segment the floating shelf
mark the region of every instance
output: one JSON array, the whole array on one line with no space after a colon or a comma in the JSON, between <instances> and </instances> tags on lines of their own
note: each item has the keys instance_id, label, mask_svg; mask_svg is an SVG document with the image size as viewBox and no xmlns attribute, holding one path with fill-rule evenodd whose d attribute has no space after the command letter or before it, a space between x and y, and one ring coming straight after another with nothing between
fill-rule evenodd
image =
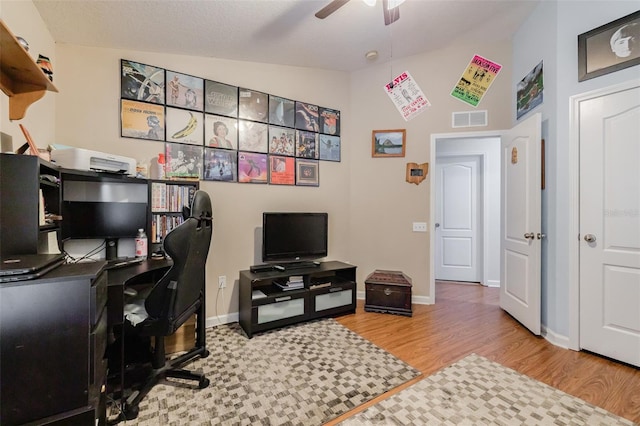
<instances>
[{"instance_id":1,"label":"floating shelf","mask_svg":"<svg viewBox=\"0 0 640 426\"><path fill-rule=\"evenodd\" d=\"M18 120L24 118L27 108L36 101L42 98L47 91L59 92L57 89L24 48L19 43L14 35L6 26L4 22L0 20L0 62L0 88L9 98L9 120Z\"/></svg>"}]
</instances>

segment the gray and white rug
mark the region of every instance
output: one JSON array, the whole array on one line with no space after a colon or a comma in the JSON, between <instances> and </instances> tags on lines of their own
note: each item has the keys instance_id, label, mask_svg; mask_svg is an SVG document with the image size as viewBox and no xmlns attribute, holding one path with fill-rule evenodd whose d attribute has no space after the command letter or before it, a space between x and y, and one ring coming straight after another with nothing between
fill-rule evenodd
<instances>
[{"instance_id":1,"label":"gray and white rug","mask_svg":"<svg viewBox=\"0 0 640 426\"><path fill-rule=\"evenodd\" d=\"M331 319L326 319L301 324L255 335L249 340L236 322L207 329L207 347L212 354L191 364L187 368L204 370L211 383L208 388L200 390L192 383L184 385L158 384L141 403L138 419L121 424L138 425L320 425L391 389L421 375L420 371L412 367Z\"/></svg>"},{"instance_id":2,"label":"gray and white rug","mask_svg":"<svg viewBox=\"0 0 640 426\"><path fill-rule=\"evenodd\" d=\"M416 383L339 424L343 426L406 425L594 425L633 425L634 423L494 362L477 355L472 354L450 366Z\"/></svg>"}]
</instances>

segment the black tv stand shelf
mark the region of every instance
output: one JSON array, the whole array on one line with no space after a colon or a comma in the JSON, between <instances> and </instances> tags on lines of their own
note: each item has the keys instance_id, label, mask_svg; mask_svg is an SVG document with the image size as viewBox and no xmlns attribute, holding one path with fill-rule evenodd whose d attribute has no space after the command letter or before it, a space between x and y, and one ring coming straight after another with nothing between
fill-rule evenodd
<instances>
[{"instance_id":1,"label":"black tv stand shelf","mask_svg":"<svg viewBox=\"0 0 640 426\"><path fill-rule=\"evenodd\" d=\"M318 318L354 313L356 309L356 266L337 261L327 261L315 265L289 270L270 269L264 272L240 271L239 287L239 323L250 339L256 333ZM303 276L304 288L284 291L274 284L275 280L285 278L291 276Z\"/></svg>"}]
</instances>

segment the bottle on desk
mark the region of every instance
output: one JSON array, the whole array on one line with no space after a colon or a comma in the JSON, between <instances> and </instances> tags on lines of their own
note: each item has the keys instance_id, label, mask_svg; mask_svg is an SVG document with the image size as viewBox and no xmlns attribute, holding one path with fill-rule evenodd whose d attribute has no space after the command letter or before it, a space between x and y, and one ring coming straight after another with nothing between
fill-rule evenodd
<instances>
[{"instance_id":1,"label":"bottle on desk","mask_svg":"<svg viewBox=\"0 0 640 426\"><path fill-rule=\"evenodd\" d=\"M146 233L145 233L144 229L140 228L137 235L135 239L135 252L136 258L145 259L147 258L148 248L147 242L148 242Z\"/></svg>"}]
</instances>

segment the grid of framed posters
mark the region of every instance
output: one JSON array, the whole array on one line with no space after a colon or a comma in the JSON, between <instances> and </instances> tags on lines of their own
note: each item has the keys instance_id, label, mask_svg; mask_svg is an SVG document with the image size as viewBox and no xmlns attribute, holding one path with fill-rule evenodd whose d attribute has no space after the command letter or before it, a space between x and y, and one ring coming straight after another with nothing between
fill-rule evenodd
<instances>
[{"instance_id":1,"label":"grid of framed posters","mask_svg":"<svg viewBox=\"0 0 640 426\"><path fill-rule=\"evenodd\" d=\"M121 79L120 120L122 137L160 141L164 144L166 178L195 178L210 181L308 186L319 186L319 161L341 162L340 111L206 79L128 60L121 59Z\"/></svg>"}]
</instances>

